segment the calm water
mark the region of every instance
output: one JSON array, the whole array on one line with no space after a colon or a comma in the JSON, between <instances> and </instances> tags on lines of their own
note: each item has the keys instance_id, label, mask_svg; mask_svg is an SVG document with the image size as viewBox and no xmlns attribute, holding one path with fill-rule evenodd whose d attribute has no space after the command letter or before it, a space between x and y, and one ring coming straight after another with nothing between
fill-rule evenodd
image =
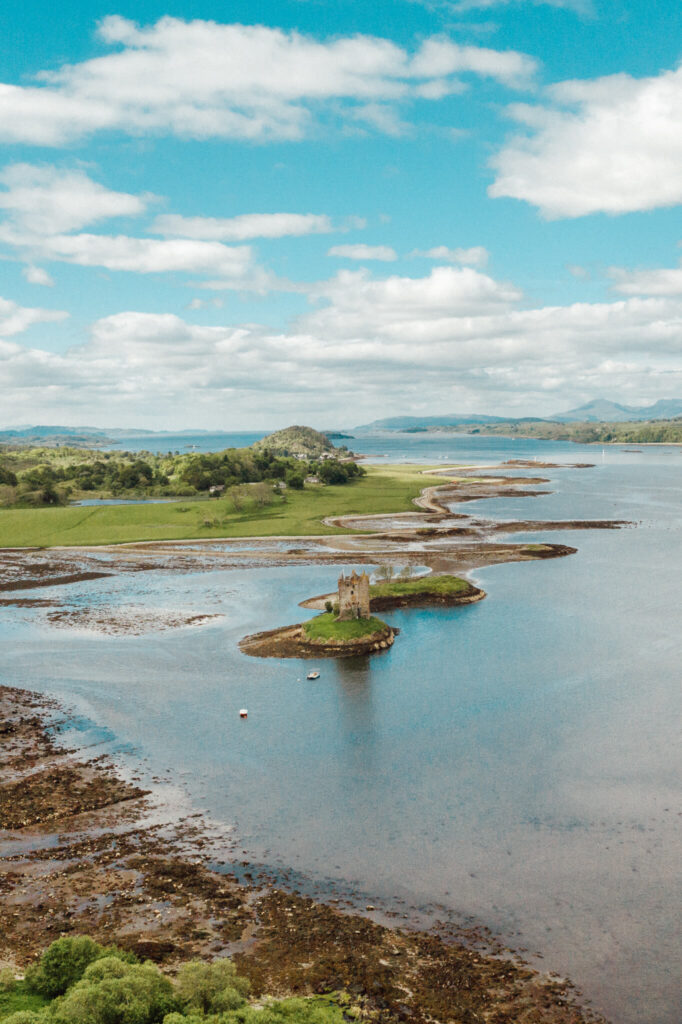
<instances>
[{"instance_id":1,"label":"calm water","mask_svg":"<svg viewBox=\"0 0 682 1024\"><path fill-rule=\"evenodd\" d=\"M293 567L171 576L149 573L81 584L68 590L73 603L186 609L188 614L221 611L225 617L206 627L137 637L110 638L47 629L37 610L6 609L0 622L1 680L66 697L117 746L130 746L155 771L170 770L196 804L234 830L247 859L295 870L310 878L351 884L375 898L401 898L415 906L437 903L487 924L518 946L544 953L543 966L567 973L618 1024L678 1024L680 995L678 919L680 665L682 661L682 458L677 449L651 449L641 454L492 438L403 437L362 439L368 453L435 462L441 456L477 463L508 458L597 462L595 469L546 471L553 493L533 499L498 499L465 506L497 518L628 518L639 524L631 530L527 536L575 543L579 554L561 560L491 567L474 575L490 596L480 604L456 610L416 610L386 615L403 632L392 649L376 658L320 663L321 680L306 682L307 662L248 659L237 651L236 642L246 633L300 620L298 600L334 588L336 567ZM241 706L250 709L247 723L237 717Z\"/></svg>"},{"instance_id":2,"label":"calm water","mask_svg":"<svg viewBox=\"0 0 682 1024\"><path fill-rule=\"evenodd\" d=\"M211 434L199 433L194 435L182 434L177 435L169 434L131 436L123 438L117 442L103 445L106 450L137 451L146 451L154 453L165 453L170 451L183 453L188 451L209 452L217 451L232 447L247 447L264 437L266 432L220 432Z\"/></svg>"},{"instance_id":3,"label":"calm water","mask_svg":"<svg viewBox=\"0 0 682 1024\"><path fill-rule=\"evenodd\" d=\"M170 498L124 499L108 498L110 499L84 499L69 503L74 506L92 507L126 505L155 504L169 503L179 499Z\"/></svg>"}]
</instances>

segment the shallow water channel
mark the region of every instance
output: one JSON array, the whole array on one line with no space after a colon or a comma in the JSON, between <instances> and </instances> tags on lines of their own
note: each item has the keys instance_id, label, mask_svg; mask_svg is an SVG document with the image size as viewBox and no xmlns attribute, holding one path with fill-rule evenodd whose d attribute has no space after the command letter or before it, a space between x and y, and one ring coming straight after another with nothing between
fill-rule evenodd
<instances>
[{"instance_id":1,"label":"shallow water channel","mask_svg":"<svg viewBox=\"0 0 682 1024\"><path fill-rule=\"evenodd\" d=\"M472 575L488 594L486 601L460 609L411 610L385 614L402 632L392 649L374 658L321 662L318 682L305 680L309 662L250 659L238 651L237 641L247 633L301 620L300 599L333 589L338 569L330 566L261 568L181 574L139 573L35 592L75 605L113 605L224 616L204 626L136 636L104 636L47 626L41 609L3 608L0 630L2 681L62 696L84 716L83 742L99 742L184 786L195 805L232 829L242 858L396 906L438 907L438 915L474 916L514 946L543 954L542 966L569 975L600 1010L621 1024L678 1024L680 986L675 876L680 834L679 777L679 699L682 656L682 455L655 449L637 453L495 439L441 440L441 452L473 462L512 457L597 462L594 469L543 470L553 494L534 498L506 498L468 504L458 509L503 519L627 518L638 526L616 531L529 534L512 539L573 543L579 554L557 560L490 567ZM435 461L434 444L402 439L390 456Z\"/></svg>"}]
</instances>

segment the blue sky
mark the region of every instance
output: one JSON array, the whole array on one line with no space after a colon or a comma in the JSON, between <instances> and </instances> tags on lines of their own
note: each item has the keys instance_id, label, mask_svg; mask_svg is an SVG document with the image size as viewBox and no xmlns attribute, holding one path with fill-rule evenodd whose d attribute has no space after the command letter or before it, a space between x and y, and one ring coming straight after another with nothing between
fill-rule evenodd
<instances>
[{"instance_id":1,"label":"blue sky","mask_svg":"<svg viewBox=\"0 0 682 1024\"><path fill-rule=\"evenodd\" d=\"M295 421L347 426L394 413L481 412L546 415L601 395L637 404L682 394L682 221L682 14L675 5L616 0L294 0L287 2L27 3L0 11L4 58L0 82L0 371L3 425L45 421L167 428L271 428Z\"/></svg>"}]
</instances>

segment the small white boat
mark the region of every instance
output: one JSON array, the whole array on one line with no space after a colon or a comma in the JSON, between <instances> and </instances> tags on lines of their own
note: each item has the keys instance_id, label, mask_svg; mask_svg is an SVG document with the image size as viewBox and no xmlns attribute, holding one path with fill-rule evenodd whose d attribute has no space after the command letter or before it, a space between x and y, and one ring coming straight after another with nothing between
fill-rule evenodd
<instances>
[{"instance_id":1,"label":"small white boat","mask_svg":"<svg viewBox=\"0 0 682 1024\"><path fill-rule=\"evenodd\" d=\"M246 709L240 709L240 718L245 719L248 717L248 710Z\"/></svg>"},{"instance_id":2,"label":"small white boat","mask_svg":"<svg viewBox=\"0 0 682 1024\"><path fill-rule=\"evenodd\" d=\"M308 673L306 678L309 680L314 680L319 679L320 675L319 671L315 670L313 670Z\"/></svg>"}]
</instances>

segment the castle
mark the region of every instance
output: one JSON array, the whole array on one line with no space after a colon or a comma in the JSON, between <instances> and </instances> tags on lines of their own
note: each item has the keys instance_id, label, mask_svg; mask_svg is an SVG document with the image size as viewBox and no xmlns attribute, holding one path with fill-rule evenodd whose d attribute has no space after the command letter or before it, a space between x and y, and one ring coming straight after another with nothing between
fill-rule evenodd
<instances>
[{"instance_id":1,"label":"castle","mask_svg":"<svg viewBox=\"0 0 682 1024\"><path fill-rule=\"evenodd\" d=\"M338 620L341 621L355 619L370 619L370 590L369 577L365 571L360 576L354 570L348 578L342 573L338 580L338 603L339 607Z\"/></svg>"}]
</instances>

